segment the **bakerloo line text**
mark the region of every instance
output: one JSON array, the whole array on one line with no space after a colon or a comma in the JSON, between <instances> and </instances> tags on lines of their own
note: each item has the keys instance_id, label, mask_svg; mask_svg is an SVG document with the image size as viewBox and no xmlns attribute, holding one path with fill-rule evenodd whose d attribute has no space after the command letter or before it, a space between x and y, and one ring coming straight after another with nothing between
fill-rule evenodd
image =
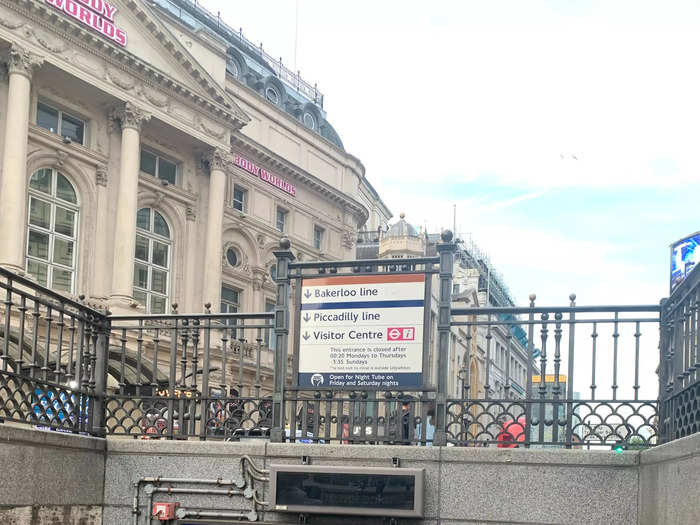
<instances>
[{"instance_id":1,"label":"bakerloo line text","mask_svg":"<svg viewBox=\"0 0 700 525\"><path fill-rule=\"evenodd\" d=\"M379 340L385 338L382 331L367 330L361 331L355 330L351 330L347 333L348 339L355 340ZM345 333L330 331L313 331L313 336L315 340L345 340Z\"/></svg>"}]
</instances>

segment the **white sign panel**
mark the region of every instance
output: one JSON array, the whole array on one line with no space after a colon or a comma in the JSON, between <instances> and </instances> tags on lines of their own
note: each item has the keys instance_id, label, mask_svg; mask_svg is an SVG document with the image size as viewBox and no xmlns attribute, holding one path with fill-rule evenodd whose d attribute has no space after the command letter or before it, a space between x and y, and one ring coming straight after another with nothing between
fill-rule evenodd
<instances>
[{"instance_id":1,"label":"white sign panel","mask_svg":"<svg viewBox=\"0 0 700 525\"><path fill-rule=\"evenodd\" d=\"M340 389L407 389L420 387L422 380L425 280L425 274L397 274L391 275L342 276L304 279L302 285L301 317L299 339L299 368L298 381L300 387Z\"/></svg>"}]
</instances>

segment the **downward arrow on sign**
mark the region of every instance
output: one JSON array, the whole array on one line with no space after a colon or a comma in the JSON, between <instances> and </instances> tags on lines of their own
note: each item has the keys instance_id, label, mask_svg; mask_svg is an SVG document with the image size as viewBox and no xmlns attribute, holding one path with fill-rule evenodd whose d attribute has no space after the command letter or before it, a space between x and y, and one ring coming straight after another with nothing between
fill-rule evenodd
<instances>
[{"instance_id":1,"label":"downward arrow on sign","mask_svg":"<svg viewBox=\"0 0 700 525\"><path fill-rule=\"evenodd\" d=\"M308 313L304 316L304 320L308 323L311 318Z\"/></svg>"},{"instance_id":2,"label":"downward arrow on sign","mask_svg":"<svg viewBox=\"0 0 700 525\"><path fill-rule=\"evenodd\" d=\"M310 337L311 336L307 333L306 332L303 336L304 340L308 340Z\"/></svg>"},{"instance_id":3,"label":"downward arrow on sign","mask_svg":"<svg viewBox=\"0 0 700 525\"><path fill-rule=\"evenodd\" d=\"M311 292L307 290L304 295L307 299L311 297Z\"/></svg>"}]
</instances>

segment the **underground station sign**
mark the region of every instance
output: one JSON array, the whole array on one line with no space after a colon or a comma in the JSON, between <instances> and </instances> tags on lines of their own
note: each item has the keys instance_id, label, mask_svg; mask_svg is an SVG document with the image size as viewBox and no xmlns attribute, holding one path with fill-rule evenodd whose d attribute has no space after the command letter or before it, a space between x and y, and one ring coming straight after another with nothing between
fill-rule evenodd
<instances>
[{"instance_id":1,"label":"underground station sign","mask_svg":"<svg viewBox=\"0 0 700 525\"><path fill-rule=\"evenodd\" d=\"M421 386L422 380L425 279L425 274L366 275L311 278L304 279L302 283L299 334L299 386L323 389L402 389Z\"/></svg>"}]
</instances>

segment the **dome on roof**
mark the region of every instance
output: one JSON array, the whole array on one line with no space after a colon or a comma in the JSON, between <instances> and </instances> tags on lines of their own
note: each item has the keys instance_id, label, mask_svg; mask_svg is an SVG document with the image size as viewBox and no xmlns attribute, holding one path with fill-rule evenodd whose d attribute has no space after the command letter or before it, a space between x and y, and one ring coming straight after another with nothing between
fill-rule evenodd
<instances>
[{"instance_id":1,"label":"dome on roof","mask_svg":"<svg viewBox=\"0 0 700 525\"><path fill-rule=\"evenodd\" d=\"M418 230L410 224L405 220L405 214L401 212L399 221L392 225L385 235L387 237L419 237Z\"/></svg>"}]
</instances>

